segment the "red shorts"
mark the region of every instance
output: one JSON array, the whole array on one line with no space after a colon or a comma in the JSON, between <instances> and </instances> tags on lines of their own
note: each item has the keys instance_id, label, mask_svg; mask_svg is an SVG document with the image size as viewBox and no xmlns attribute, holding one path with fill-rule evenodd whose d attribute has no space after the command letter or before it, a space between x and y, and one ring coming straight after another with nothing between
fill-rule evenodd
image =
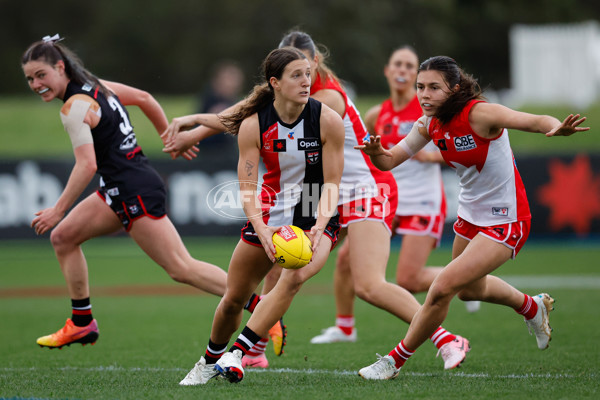
<instances>
[{"instance_id":1,"label":"red shorts","mask_svg":"<svg viewBox=\"0 0 600 400\"><path fill-rule=\"evenodd\" d=\"M386 195L382 195L375 197L364 198L352 201L338 206L338 212L340 216L339 222L342 227L347 227L349 223L366 220L374 220L383 222L391 234L392 223L397 205L397 196L392 194L391 196Z\"/></svg>"},{"instance_id":2,"label":"red shorts","mask_svg":"<svg viewBox=\"0 0 600 400\"><path fill-rule=\"evenodd\" d=\"M419 215L397 215L394 217L395 233L401 235L430 236L436 239L436 247L439 246L442 236L445 219L445 215L439 214L437 215L427 215L423 216Z\"/></svg>"},{"instance_id":3,"label":"red shorts","mask_svg":"<svg viewBox=\"0 0 600 400\"><path fill-rule=\"evenodd\" d=\"M453 226L455 234L470 241L479 233L484 235L495 241L504 245L513 250L512 258L514 259L525 243L529 236L531 221L529 220L519 221L506 224L483 227L475 225L459 217Z\"/></svg>"}]
</instances>

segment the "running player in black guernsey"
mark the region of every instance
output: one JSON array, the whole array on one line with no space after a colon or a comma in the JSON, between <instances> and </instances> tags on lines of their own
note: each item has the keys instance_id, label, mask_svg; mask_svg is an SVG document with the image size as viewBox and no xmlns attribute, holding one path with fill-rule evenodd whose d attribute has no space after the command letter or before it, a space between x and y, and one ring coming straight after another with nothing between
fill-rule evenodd
<instances>
[{"instance_id":1,"label":"running player in black guernsey","mask_svg":"<svg viewBox=\"0 0 600 400\"><path fill-rule=\"evenodd\" d=\"M97 322L92 315L87 262L80 246L89 239L125 229L142 250L166 271L172 279L222 297L225 293L227 276L225 271L218 267L192 258L166 213L166 196L165 185L156 171L152 168L137 141L125 105L137 105L161 134L169 123L159 103L147 92L122 84L100 80L85 69L75 54L58 42L63 39L56 35L31 44L22 57L22 67L30 88L46 102L58 99L65 101L60 113L64 127L70 137L75 157L75 163L65 188L54 206L38 211L31 224L37 234L41 235L51 230L50 239L67 284L72 304L72 317L67 319L65 326L55 333L36 339L39 346L53 348L78 343L95 343L99 335ZM69 210L84 191L97 172L100 176L100 188ZM253 294L245 307L252 311L259 299ZM184 158L191 158L190 153L185 153Z\"/></svg>"}]
</instances>

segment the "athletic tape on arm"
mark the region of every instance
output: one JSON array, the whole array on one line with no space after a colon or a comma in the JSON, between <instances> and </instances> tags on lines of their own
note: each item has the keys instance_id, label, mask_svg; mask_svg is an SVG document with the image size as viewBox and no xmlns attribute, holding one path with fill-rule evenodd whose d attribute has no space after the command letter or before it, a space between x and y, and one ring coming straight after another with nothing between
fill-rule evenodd
<instances>
[{"instance_id":1,"label":"athletic tape on arm","mask_svg":"<svg viewBox=\"0 0 600 400\"><path fill-rule=\"evenodd\" d=\"M419 119L413 126L411 130L404 139L401 140L398 145L406 152L407 152L411 157L423 148L429 141L419 133L419 128L425 128L425 125Z\"/></svg>"},{"instance_id":2,"label":"athletic tape on arm","mask_svg":"<svg viewBox=\"0 0 600 400\"><path fill-rule=\"evenodd\" d=\"M87 112L91 105L89 102L77 99L72 102L68 115L60 113L61 120L65 129L69 135L74 149L84 144L93 144L93 139L90 126L84 122Z\"/></svg>"}]
</instances>

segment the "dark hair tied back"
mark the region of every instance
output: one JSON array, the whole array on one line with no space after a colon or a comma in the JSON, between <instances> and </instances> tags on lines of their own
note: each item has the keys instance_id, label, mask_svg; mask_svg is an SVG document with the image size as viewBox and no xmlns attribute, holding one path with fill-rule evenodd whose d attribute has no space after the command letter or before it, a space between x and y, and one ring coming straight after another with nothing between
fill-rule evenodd
<instances>
[{"instance_id":1,"label":"dark hair tied back","mask_svg":"<svg viewBox=\"0 0 600 400\"><path fill-rule=\"evenodd\" d=\"M271 78L281 79L286 66L293 61L306 59L305 55L295 47L286 46L271 51L264 60L262 65L264 82L255 86L245 102L238 111L225 117L220 118L221 122L225 125L227 132L233 135L238 135L241 122L268 104L273 102L275 94L270 82Z\"/></svg>"},{"instance_id":2,"label":"dark hair tied back","mask_svg":"<svg viewBox=\"0 0 600 400\"><path fill-rule=\"evenodd\" d=\"M435 56L424 61L419 68L419 72L431 70L439 72L443 78L448 87L452 92L446 100L439 108L436 116L442 124L446 124L464 108L469 101L476 99L484 99L481 89L476 79L471 75L464 72L453 58L445 56Z\"/></svg>"},{"instance_id":3,"label":"dark hair tied back","mask_svg":"<svg viewBox=\"0 0 600 400\"><path fill-rule=\"evenodd\" d=\"M39 61L44 62L54 67L60 60L64 63L66 75L69 79L82 86L86 84L99 87L101 92L106 96L111 96L110 91L101 83L99 79L84 67L83 63L76 54L63 45L58 42L65 40L58 33L53 36L45 36L39 41L33 43L24 53L21 60L21 64L24 65L31 61Z\"/></svg>"}]
</instances>

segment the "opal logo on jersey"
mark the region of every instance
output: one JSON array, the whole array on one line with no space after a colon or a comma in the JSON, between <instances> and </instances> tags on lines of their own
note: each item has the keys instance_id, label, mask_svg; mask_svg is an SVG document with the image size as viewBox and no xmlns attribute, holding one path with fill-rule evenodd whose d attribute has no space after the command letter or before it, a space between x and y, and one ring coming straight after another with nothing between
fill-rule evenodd
<instances>
[{"instance_id":1,"label":"opal logo on jersey","mask_svg":"<svg viewBox=\"0 0 600 400\"><path fill-rule=\"evenodd\" d=\"M275 190L266 185L251 181L242 181L232 180L220 184L212 188L207 194L206 201L208 208L213 212L224 218L238 220L245 220L252 217L261 215L263 209L268 208L275 200ZM252 202L258 211L255 215L246 215L244 212L243 204ZM241 186L245 190L240 190Z\"/></svg>"},{"instance_id":2,"label":"opal logo on jersey","mask_svg":"<svg viewBox=\"0 0 600 400\"><path fill-rule=\"evenodd\" d=\"M465 151L473 149L477 147L477 146L472 135L470 133L469 135L457 137L454 138L454 144L457 151Z\"/></svg>"},{"instance_id":3,"label":"opal logo on jersey","mask_svg":"<svg viewBox=\"0 0 600 400\"><path fill-rule=\"evenodd\" d=\"M298 150L305 151L314 151L319 150L321 146L320 139L318 138L299 138L298 141Z\"/></svg>"}]
</instances>

